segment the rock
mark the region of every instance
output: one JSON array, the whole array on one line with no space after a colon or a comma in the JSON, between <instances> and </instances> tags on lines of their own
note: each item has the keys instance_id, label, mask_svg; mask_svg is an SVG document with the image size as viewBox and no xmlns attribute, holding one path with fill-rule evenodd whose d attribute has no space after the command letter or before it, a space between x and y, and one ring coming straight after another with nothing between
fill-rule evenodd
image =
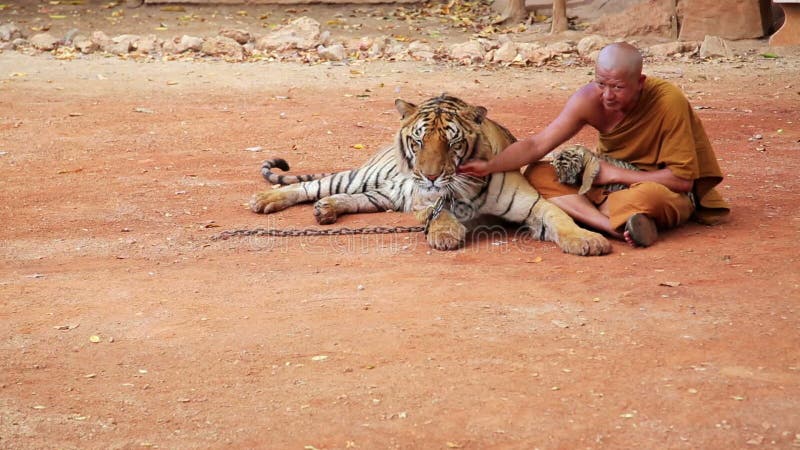
<instances>
[{"instance_id":1,"label":"rock","mask_svg":"<svg viewBox=\"0 0 800 450\"><path fill-rule=\"evenodd\" d=\"M368 36L364 36L359 39L349 43L347 47L352 49L356 49L360 51L366 51L370 49L376 40Z\"/></svg>"},{"instance_id":2,"label":"rock","mask_svg":"<svg viewBox=\"0 0 800 450\"><path fill-rule=\"evenodd\" d=\"M140 38L138 35L126 35L117 36L111 39L111 43L104 48L106 52L117 55L123 55L127 54L132 51L134 47L133 43Z\"/></svg>"},{"instance_id":3,"label":"rock","mask_svg":"<svg viewBox=\"0 0 800 450\"><path fill-rule=\"evenodd\" d=\"M209 56L218 57L224 57L240 61L244 59L244 52L241 45L235 40L231 38L223 36L217 36L206 39L201 46L201 52Z\"/></svg>"},{"instance_id":4,"label":"rock","mask_svg":"<svg viewBox=\"0 0 800 450\"><path fill-rule=\"evenodd\" d=\"M493 62L502 63L508 63L513 62L516 58L518 54L518 46L513 42L509 41L502 44L499 48L495 50L492 60Z\"/></svg>"},{"instance_id":5,"label":"rock","mask_svg":"<svg viewBox=\"0 0 800 450\"><path fill-rule=\"evenodd\" d=\"M87 37L82 35L78 35L73 38L73 44L74 48L78 50L84 54L88 54L93 53L99 49L99 45Z\"/></svg>"},{"instance_id":6,"label":"rock","mask_svg":"<svg viewBox=\"0 0 800 450\"><path fill-rule=\"evenodd\" d=\"M579 41L576 48L580 56L587 56L594 51L601 49L611 42L603 36L594 34L596 35L590 35L583 38Z\"/></svg>"},{"instance_id":7,"label":"rock","mask_svg":"<svg viewBox=\"0 0 800 450\"><path fill-rule=\"evenodd\" d=\"M677 21L674 0L646 0L630 7L619 13L604 15L598 20L587 28L588 32L609 36L627 37L632 36L661 36L673 38L677 38Z\"/></svg>"},{"instance_id":8,"label":"rock","mask_svg":"<svg viewBox=\"0 0 800 450\"><path fill-rule=\"evenodd\" d=\"M765 32L763 23L770 20L762 22L762 12L759 1L749 0L727 0L721 2L717 0L683 0L678 3L678 15L681 25L679 39L684 40L702 40L707 34L731 40L742 39L753 39L763 37Z\"/></svg>"},{"instance_id":9,"label":"rock","mask_svg":"<svg viewBox=\"0 0 800 450\"><path fill-rule=\"evenodd\" d=\"M320 34L320 24L313 19L303 16L291 22L287 25L259 39L256 43L257 50L276 50L281 51L289 49L296 49L305 50L313 48L323 43Z\"/></svg>"},{"instance_id":10,"label":"rock","mask_svg":"<svg viewBox=\"0 0 800 450\"><path fill-rule=\"evenodd\" d=\"M483 62L486 53L482 45L478 41L472 40L462 43L452 45L450 49L450 57L455 60L468 63L477 62Z\"/></svg>"},{"instance_id":11,"label":"rock","mask_svg":"<svg viewBox=\"0 0 800 450\"><path fill-rule=\"evenodd\" d=\"M370 46L368 50L368 56L372 58L376 58L381 57L386 49L387 45L391 42L391 39L385 36L381 36L375 38Z\"/></svg>"},{"instance_id":12,"label":"rock","mask_svg":"<svg viewBox=\"0 0 800 450\"><path fill-rule=\"evenodd\" d=\"M161 49L162 45L162 41L154 35L146 35L148 36L143 36L133 42L133 46L137 53L142 54L152 54L156 53Z\"/></svg>"},{"instance_id":13,"label":"rock","mask_svg":"<svg viewBox=\"0 0 800 450\"><path fill-rule=\"evenodd\" d=\"M418 41L414 41L409 44L407 51L410 56L415 60L432 61L435 59L435 54L434 50L429 46L431 45Z\"/></svg>"},{"instance_id":14,"label":"rock","mask_svg":"<svg viewBox=\"0 0 800 450\"><path fill-rule=\"evenodd\" d=\"M0 26L0 41L12 41L15 39L23 37L20 29L15 23L11 22Z\"/></svg>"},{"instance_id":15,"label":"rock","mask_svg":"<svg viewBox=\"0 0 800 450\"><path fill-rule=\"evenodd\" d=\"M545 48L534 46L524 46L526 47L521 47L519 53L523 61L539 66L543 65L553 58L553 53Z\"/></svg>"},{"instance_id":16,"label":"rock","mask_svg":"<svg viewBox=\"0 0 800 450\"><path fill-rule=\"evenodd\" d=\"M727 42L721 38L716 36L706 36L700 47L699 56L703 58L714 58L719 57L728 58L732 58L733 54Z\"/></svg>"},{"instance_id":17,"label":"rock","mask_svg":"<svg viewBox=\"0 0 800 450\"><path fill-rule=\"evenodd\" d=\"M549 51L553 53L553 55L560 55L572 53L576 52L576 46L574 42L568 41L559 41L546 46L545 48Z\"/></svg>"},{"instance_id":18,"label":"rock","mask_svg":"<svg viewBox=\"0 0 800 450\"><path fill-rule=\"evenodd\" d=\"M177 54L184 53L188 51L201 51L204 42L202 38L186 35L184 35L179 38L177 36L170 40L164 41L163 47L164 51L168 53Z\"/></svg>"},{"instance_id":19,"label":"rock","mask_svg":"<svg viewBox=\"0 0 800 450\"><path fill-rule=\"evenodd\" d=\"M54 49L58 46L59 40L50 34L48 33L41 33L35 35L31 37L30 42L32 46L38 50L45 51L50 51Z\"/></svg>"},{"instance_id":20,"label":"rock","mask_svg":"<svg viewBox=\"0 0 800 450\"><path fill-rule=\"evenodd\" d=\"M91 38L92 42L96 44L99 49L104 49L112 43L111 39L104 32L100 31L96 31L92 33Z\"/></svg>"},{"instance_id":21,"label":"rock","mask_svg":"<svg viewBox=\"0 0 800 450\"><path fill-rule=\"evenodd\" d=\"M649 54L655 57L666 57L678 54L693 53L697 50L698 44L695 42L685 42L678 41L653 45L647 48Z\"/></svg>"},{"instance_id":22,"label":"rock","mask_svg":"<svg viewBox=\"0 0 800 450\"><path fill-rule=\"evenodd\" d=\"M238 44L243 45L250 41L252 38L251 34L247 30L231 29L224 29L219 32L219 35L235 40Z\"/></svg>"},{"instance_id":23,"label":"rock","mask_svg":"<svg viewBox=\"0 0 800 450\"><path fill-rule=\"evenodd\" d=\"M320 58L327 61L342 61L346 58L345 50L344 46L340 44L334 44L327 47L320 44L317 48L317 52Z\"/></svg>"}]
</instances>

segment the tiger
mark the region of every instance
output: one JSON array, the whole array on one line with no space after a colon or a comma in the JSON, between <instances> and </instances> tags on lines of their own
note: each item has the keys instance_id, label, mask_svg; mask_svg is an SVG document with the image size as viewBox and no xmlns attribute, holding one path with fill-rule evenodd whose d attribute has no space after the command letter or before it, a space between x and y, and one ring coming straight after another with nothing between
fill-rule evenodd
<instances>
[{"instance_id":1,"label":"tiger","mask_svg":"<svg viewBox=\"0 0 800 450\"><path fill-rule=\"evenodd\" d=\"M561 183L575 185L579 185L578 193L582 195L589 191L592 187L600 169L599 163L601 160L622 168L636 171L641 170L631 163L615 159L605 155L595 153L582 145L572 145L561 150L550 163L554 167L558 179ZM610 184L602 186L606 192L615 192L629 187L623 184Z\"/></svg>"},{"instance_id":2,"label":"tiger","mask_svg":"<svg viewBox=\"0 0 800 450\"><path fill-rule=\"evenodd\" d=\"M517 170L477 177L457 172L459 165L472 158L489 159L517 140L508 129L487 117L487 109L481 106L473 106L454 96L443 94L424 101L418 105L399 99L394 101L401 118L401 124L393 143L379 151L360 167L335 173L296 177L275 174L272 168L289 169L284 159L271 159L262 163L261 174L268 182L282 186L254 194L249 203L253 212L266 214L273 213L302 202L316 201L313 210L317 222L324 225L333 223L343 214L377 212L390 210L414 213L416 218L427 225L426 241L431 247L438 250L456 250L464 245L468 229L479 216L493 216L528 228L535 239L556 243L564 253L587 256L605 254L611 252L611 244L603 235L579 227L564 211L542 197Z\"/></svg>"}]
</instances>

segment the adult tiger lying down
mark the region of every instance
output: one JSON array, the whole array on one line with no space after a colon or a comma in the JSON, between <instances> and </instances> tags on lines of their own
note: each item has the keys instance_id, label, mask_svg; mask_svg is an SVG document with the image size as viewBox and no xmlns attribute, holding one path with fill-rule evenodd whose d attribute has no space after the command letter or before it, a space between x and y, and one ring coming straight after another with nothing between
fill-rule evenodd
<instances>
[{"instance_id":1,"label":"adult tiger lying down","mask_svg":"<svg viewBox=\"0 0 800 450\"><path fill-rule=\"evenodd\" d=\"M271 183L284 186L254 194L250 203L252 210L258 213L272 213L302 202L315 201L314 214L320 224L334 223L341 214L387 211L413 211L419 221L425 222L438 200L443 199L444 209L428 223L427 241L432 248L443 250L455 249L463 245L467 231L466 224L481 215L489 215L527 226L534 237L556 243L564 252L577 255L602 255L610 252L611 245L603 235L580 228L564 211L540 196L518 170L478 177L458 173L457 168L462 162L476 158L489 159L517 140L506 128L486 117L487 110L479 106L472 106L457 98L443 94L417 106L399 99L394 103L402 118L402 123L393 144L379 152L359 168L336 173L296 176L274 174L272 167L289 169L284 160L267 160L262 167L262 175Z\"/></svg>"}]
</instances>

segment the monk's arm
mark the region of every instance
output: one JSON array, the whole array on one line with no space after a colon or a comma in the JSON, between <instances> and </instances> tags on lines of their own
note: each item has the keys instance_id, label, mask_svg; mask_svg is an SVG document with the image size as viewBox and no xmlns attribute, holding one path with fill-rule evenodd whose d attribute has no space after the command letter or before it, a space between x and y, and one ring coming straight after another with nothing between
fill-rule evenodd
<instances>
[{"instance_id":1,"label":"monk's arm","mask_svg":"<svg viewBox=\"0 0 800 450\"><path fill-rule=\"evenodd\" d=\"M630 185L635 183L649 181L661 184L675 192L683 193L691 191L693 186L693 181L678 177L668 168L661 169L653 171L635 171L622 168L615 166L601 160L600 167L600 171L595 179L595 185L616 184L621 184Z\"/></svg>"}]
</instances>

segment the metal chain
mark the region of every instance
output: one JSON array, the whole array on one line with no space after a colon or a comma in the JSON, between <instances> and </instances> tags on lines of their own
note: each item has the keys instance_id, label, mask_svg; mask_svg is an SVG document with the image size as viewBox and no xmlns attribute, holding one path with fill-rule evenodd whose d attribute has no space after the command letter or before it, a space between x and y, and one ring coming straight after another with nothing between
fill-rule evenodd
<instances>
[{"instance_id":1,"label":"metal chain","mask_svg":"<svg viewBox=\"0 0 800 450\"><path fill-rule=\"evenodd\" d=\"M428 215L424 226L402 226L388 227L382 226L355 228L320 229L316 228L294 229L267 229L263 228L247 229L241 229L221 232L211 237L212 240L226 240L232 237L259 236L285 237L312 236L354 235L375 234L414 233L419 232L423 232L427 235L431 222L439 216L444 208L446 203L451 201L448 197L442 196L436 201Z\"/></svg>"},{"instance_id":2,"label":"metal chain","mask_svg":"<svg viewBox=\"0 0 800 450\"><path fill-rule=\"evenodd\" d=\"M232 237L259 236L286 237L311 236L355 235L374 234L411 233L426 231L424 226L397 226L393 227L375 226L375 227L324 229L311 228L301 229L267 229L263 228L249 229L241 229L221 232L211 237L212 240L226 240Z\"/></svg>"}]
</instances>

